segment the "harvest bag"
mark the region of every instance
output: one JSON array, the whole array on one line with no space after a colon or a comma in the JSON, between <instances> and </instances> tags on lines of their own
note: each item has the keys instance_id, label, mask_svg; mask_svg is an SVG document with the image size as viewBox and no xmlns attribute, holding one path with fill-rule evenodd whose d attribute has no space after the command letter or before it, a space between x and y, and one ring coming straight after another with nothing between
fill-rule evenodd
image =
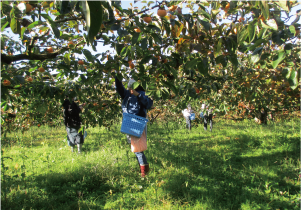
<instances>
[{"instance_id":1,"label":"harvest bag","mask_svg":"<svg viewBox=\"0 0 301 210\"><path fill-rule=\"evenodd\" d=\"M148 121L146 118L131 114L127 113L123 113L123 118L121 128L121 133L123 133L140 138L143 132Z\"/></svg>"},{"instance_id":2,"label":"harvest bag","mask_svg":"<svg viewBox=\"0 0 301 210\"><path fill-rule=\"evenodd\" d=\"M146 132L145 130L144 130L140 138L138 137L131 136L131 151L134 152L142 152L146 150L147 149Z\"/></svg>"},{"instance_id":3,"label":"harvest bag","mask_svg":"<svg viewBox=\"0 0 301 210\"><path fill-rule=\"evenodd\" d=\"M191 113L190 118L190 120L195 120L195 113Z\"/></svg>"}]
</instances>

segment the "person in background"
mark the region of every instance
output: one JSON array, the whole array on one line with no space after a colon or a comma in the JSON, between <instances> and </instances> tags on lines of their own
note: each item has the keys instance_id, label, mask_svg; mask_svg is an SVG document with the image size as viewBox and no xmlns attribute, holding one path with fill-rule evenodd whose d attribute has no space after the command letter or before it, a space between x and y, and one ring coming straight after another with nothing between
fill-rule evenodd
<instances>
[{"instance_id":1,"label":"person in background","mask_svg":"<svg viewBox=\"0 0 301 210\"><path fill-rule=\"evenodd\" d=\"M115 84L117 92L121 97L122 99L122 105L121 105L123 114L124 113L128 113L136 115L142 117L146 118L147 116L147 110L151 108L153 104L153 100L152 100L147 96L145 95L145 91L143 87L139 85L136 89L133 89L132 86L136 81L132 79L129 80L128 85L128 89L125 89L121 81L116 77L115 78ZM140 167L141 177L145 177L145 176L149 171L149 165L147 161L147 159L143 151L141 152L135 152L136 157L138 161ZM127 141L130 145L131 143L131 136L127 134ZM147 133L147 129L145 127L145 133Z\"/></svg>"},{"instance_id":2,"label":"person in background","mask_svg":"<svg viewBox=\"0 0 301 210\"><path fill-rule=\"evenodd\" d=\"M74 148L77 144L78 152L79 153L81 153L82 146L84 142L84 138L87 136L87 132L85 132L84 136L82 131L78 132L80 130L81 126L81 120L79 115L81 111L82 107L82 106L78 106L76 102L74 102L78 99L76 97L72 98L72 104L69 100L69 98L67 95L63 103L64 113L63 111L64 119L64 123L66 127L68 145L71 147L71 151L74 152ZM82 105L84 106L85 104Z\"/></svg>"},{"instance_id":3,"label":"person in background","mask_svg":"<svg viewBox=\"0 0 301 210\"><path fill-rule=\"evenodd\" d=\"M213 108L209 106L211 105L206 105L204 102L202 105L202 108L204 116L204 130L207 131L207 125L209 121L210 127L210 131L212 132L213 127L213 123L212 119L213 115Z\"/></svg>"},{"instance_id":4,"label":"person in background","mask_svg":"<svg viewBox=\"0 0 301 210\"><path fill-rule=\"evenodd\" d=\"M190 117L192 112L193 114L193 111L190 104L188 104L187 108L182 111L182 113L186 121L186 128L190 130L191 130L191 121Z\"/></svg>"}]
</instances>

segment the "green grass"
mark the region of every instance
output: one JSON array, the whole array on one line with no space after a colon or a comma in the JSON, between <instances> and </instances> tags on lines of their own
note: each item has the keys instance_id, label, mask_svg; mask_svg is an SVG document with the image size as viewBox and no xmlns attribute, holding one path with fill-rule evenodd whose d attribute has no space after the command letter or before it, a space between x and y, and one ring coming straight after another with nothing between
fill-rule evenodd
<instances>
[{"instance_id":1,"label":"green grass","mask_svg":"<svg viewBox=\"0 0 301 210\"><path fill-rule=\"evenodd\" d=\"M276 123L265 126L257 125L250 121L237 122L229 121L216 121L212 132L203 130L202 126L192 128L190 132L184 129L185 124L165 123L148 125L148 149L145 153L150 164L151 171L146 178L140 178L138 164L134 154L130 152L130 147L126 142L125 136L119 132L121 125L116 125L109 131L103 128L88 128L88 135L81 155L72 152L65 139L66 133L64 128L34 127L26 134L15 133L2 140L1 209L63 209L190 209L300 209L299 199L300 185L299 171L300 159L300 124L298 120L293 120L286 122Z\"/></svg>"}]
</instances>

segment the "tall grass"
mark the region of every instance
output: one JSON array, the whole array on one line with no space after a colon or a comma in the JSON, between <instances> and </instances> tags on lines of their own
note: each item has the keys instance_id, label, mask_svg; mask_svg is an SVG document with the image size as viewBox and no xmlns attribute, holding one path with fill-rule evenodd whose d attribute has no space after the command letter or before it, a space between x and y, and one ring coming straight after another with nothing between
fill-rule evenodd
<instances>
[{"instance_id":1,"label":"tall grass","mask_svg":"<svg viewBox=\"0 0 301 210\"><path fill-rule=\"evenodd\" d=\"M2 139L1 209L131 209L300 209L299 201L300 179L299 175L300 155L300 124L298 120L276 123L265 126L257 125L250 121L236 122L220 120L214 124L213 132L203 130L202 125L193 127L191 131L186 130L184 122L180 124L163 122L148 126L148 148L145 152L149 162L151 171L146 178L140 178L138 165L135 155L130 152L130 147L126 142L125 136L119 132L120 125L113 126L110 131L102 127L88 129L88 136L84 144L82 154L72 153L66 142L66 133L64 128L33 127L26 134L16 133L8 135L6 139Z\"/></svg>"}]
</instances>

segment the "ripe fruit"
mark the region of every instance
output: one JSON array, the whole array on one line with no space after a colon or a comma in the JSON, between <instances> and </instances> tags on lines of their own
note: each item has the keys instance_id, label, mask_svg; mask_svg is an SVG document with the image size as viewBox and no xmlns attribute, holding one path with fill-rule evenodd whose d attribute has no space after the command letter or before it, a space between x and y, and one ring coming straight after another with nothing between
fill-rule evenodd
<instances>
[{"instance_id":1,"label":"ripe fruit","mask_svg":"<svg viewBox=\"0 0 301 210\"><path fill-rule=\"evenodd\" d=\"M134 31L138 33L142 32L141 31L139 28L135 28Z\"/></svg>"},{"instance_id":2,"label":"ripe fruit","mask_svg":"<svg viewBox=\"0 0 301 210\"><path fill-rule=\"evenodd\" d=\"M128 64L131 64L132 62L132 60L130 60L129 59Z\"/></svg>"},{"instance_id":3,"label":"ripe fruit","mask_svg":"<svg viewBox=\"0 0 301 210\"><path fill-rule=\"evenodd\" d=\"M32 6L30 4L26 4L26 13L28 13L32 10Z\"/></svg>"},{"instance_id":4,"label":"ripe fruit","mask_svg":"<svg viewBox=\"0 0 301 210\"><path fill-rule=\"evenodd\" d=\"M3 83L4 86L8 86L12 83L8 80L4 80Z\"/></svg>"},{"instance_id":5,"label":"ripe fruit","mask_svg":"<svg viewBox=\"0 0 301 210\"><path fill-rule=\"evenodd\" d=\"M169 11L174 11L178 8L177 7L176 5L173 5L167 9L171 10Z\"/></svg>"},{"instance_id":6,"label":"ripe fruit","mask_svg":"<svg viewBox=\"0 0 301 210\"><path fill-rule=\"evenodd\" d=\"M32 82L34 80L30 77L28 77L27 80L28 82Z\"/></svg>"},{"instance_id":7,"label":"ripe fruit","mask_svg":"<svg viewBox=\"0 0 301 210\"><path fill-rule=\"evenodd\" d=\"M129 65L132 70L135 66L133 63L130 63Z\"/></svg>"},{"instance_id":8,"label":"ripe fruit","mask_svg":"<svg viewBox=\"0 0 301 210\"><path fill-rule=\"evenodd\" d=\"M265 17L262 15L261 14L259 18L261 21L265 21Z\"/></svg>"},{"instance_id":9,"label":"ripe fruit","mask_svg":"<svg viewBox=\"0 0 301 210\"><path fill-rule=\"evenodd\" d=\"M83 65L84 63L84 61L83 60L79 60L78 63L79 65Z\"/></svg>"},{"instance_id":10,"label":"ripe fruit","mask_svg":"<svg viewBox=\"0 0 301 210\"><path fill-rule=\"evenodd\" d=\"M52 47L48 47L47 50L47 52L52 53L53 52L53 48Z\"/></svg>"},{"instance_id":11,"label":"ripe fruit","mask_svg":"<svg viewBox=\"0 0 301 210\"><path fill-rule=\"evenodd\" d=\"M227 14L227 12L230 8L230 3L228 3L225 7L225 11Z\"/></svg>"},{"instance_id":12,"label":"ripe fruit","mask_svg":"<svg viewBox=\"0 0 301 210\"><path fill-rule=\"evenodd\" d=\"M163 8L159 8L157 12L157 15L161 17L165 17L167 14L166 10Z\"/></svg>"},{"instance_id":13,"label":"ripe fruit","mask_svg":"<svg viewBox=\"0 0 301 210\"><path fill-rule=\"evenodd\" d=\"M40 70L38 71L42 73L45 72L45 69L42 67L41 67L37 70Z\"/></svg>"},{"instance_id":14,"label":"ripe fruit","mask_svg":"<svg viewBox=\"0 0 301 210\"><path fill-rule=\"evenodd\" d=\"M40 127L42 125L39 124L36 126Z\"/></svg>"},{"instance_id":15,"label":"ripe fruit","mask_svg":"<svg viewBox=\"0 0 301 210\"><path fill-rule=\"evenodd\" d=\"M237 28L234 28L233 31L234 34L237 34Z\"/></svg>"},{"instance_id":16,"label":"ripe fruit","mask_svg":"<svg viewBox=\"0 0 301 210\"><path fill-rule=\"evenodd\" d=\"M243 22L245 19L241 17L240 19L239 17L239 22Z\"/></svg>"},{"instance_id":17,"label":"ripe fruit","mask_svg":"<svg viewBox=\"0 0 301 210\"><path fill-rule=\"evenodd\" d=\"M74 47L74 45L73 41L70 41L68 44L69 49L70 48Z\"/></svg>"},{"instance_id":18,"label":"ripe fruit","mask_svg":"<svg viewBox=\"0 0 301 210\"><path fill-rule=\"evenodd\" d=\"M144 22L149 23L152 21L152 18L148 16L144 17L143 18Z\"/></svg>"}]
</instances>

